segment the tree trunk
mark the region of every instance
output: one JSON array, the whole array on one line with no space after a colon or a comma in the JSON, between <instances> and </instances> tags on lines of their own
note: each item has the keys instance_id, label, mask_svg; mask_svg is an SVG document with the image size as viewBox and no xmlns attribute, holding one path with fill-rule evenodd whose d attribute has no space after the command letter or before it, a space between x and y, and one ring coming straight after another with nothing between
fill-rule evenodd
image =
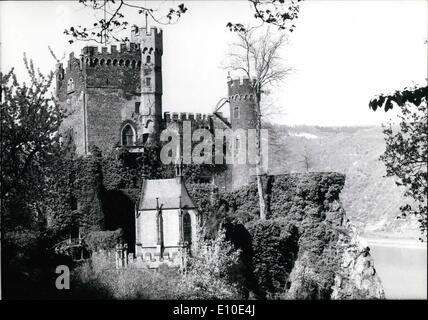
<instances>
[{"instance_id":1,"label":"tree trunk","mask_svg":"<svg viewBox=\"0 0 428 320\"><path fill-rule=\"evenodd\" d=\"M265 202L263 186L262 181L262 177L261 177L259 165L256 166L257 182L257 186L259 197L260 220L266 220L266 206Z\"/></svg>"},{"instance_id":2,"label":"tree trunk","mask_svg":"<svg viewBox=\"0 0 428 320\"><path fill-rule=\"evenodd\" d=\"M261 144L261 121L260 98L260 90L253 90L255 98L256 104L256 153L258 158L256 164L256 176L258 193L259 197L259 201L260 219L265 221L266 217L266 205L265 201L263 184L262 179L262 173L260 167L262 163Z\"/></svg>"}]
</instances>

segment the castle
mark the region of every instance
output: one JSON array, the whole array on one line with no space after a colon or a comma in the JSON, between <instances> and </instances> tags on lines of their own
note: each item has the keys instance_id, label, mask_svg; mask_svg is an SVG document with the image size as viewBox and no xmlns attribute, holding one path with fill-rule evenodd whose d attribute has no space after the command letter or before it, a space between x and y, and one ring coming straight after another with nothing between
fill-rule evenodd
<instances>
[{"instance_id":1,"label":"castle","mask_svg":"<svg viewBox=\"0 0 428 320\"><path fill-rule=\"evenodd\" d=\"M159 141L162 130L173 127L181 135L184 121L189 121L192 129L204 128L214 133L216 129L242 130L255 128L255 101L249 79L232 79L228 77L228 97L219 101L230 105L230 120L225 118L218 108L211 114L199 114L162 112L162 71L163 37L162 30L155 28L136 28L132 29L130 42L119 47L112 45L108 47L85 46L78 58L72 52L65 68L61 63L57 64L56 81L56 95L61 108L66 111L67 115L60 128L63 146L80 156L89 155L91 146L96 146L103 153L107 153L116 148L123 147L132 153L142 153L146 143ZM161 262L176 265L182 264L183 252L187 252L197 241L197 233L199 214L186 188L181 172L181 166L176 163L178 172L176 178L155 180L144 179L138 202L135 207L135 252L137 260L156 266ZM249 182L251 165L247 162L230 164L222 177L215 178L223 182L226 189L235 189ZM234 148L234 152L245 146L238 136L233 136L232 141L226 141L226 148ZM181 144L178 149L181 158Z\"/></svg>"},{"instance_id":2,"label":"castle","mask_svg":"<svg viewBox=\"0 0 428 320\"><path fill-rule=\"evenodd\" d=\"M212 132L216 129L247 129L255 127L254 101L249 79L228 79L228 94L227 99L230 109L230 120L217 110L210 114L162 112L162 75L163 31L157 28L141 28L135 27L131 32L130 42L108 47L85 46L78 57L71 53L66 68L61 62L56 65L56 95L60 105L68 113L61 127L62 143L78 155L88 155L91 146L97 146L103 154L121 146L126 147L130 152L139 153L144 152L144 143L158 140L161 131L172 124L179 124L186 120L192 122L192 128L206 128ZM250 181L250 164L233 164L223 178L230 189L236 189ZM240 141L233 142L239 148Z\"/></svg>"}]
</instances>

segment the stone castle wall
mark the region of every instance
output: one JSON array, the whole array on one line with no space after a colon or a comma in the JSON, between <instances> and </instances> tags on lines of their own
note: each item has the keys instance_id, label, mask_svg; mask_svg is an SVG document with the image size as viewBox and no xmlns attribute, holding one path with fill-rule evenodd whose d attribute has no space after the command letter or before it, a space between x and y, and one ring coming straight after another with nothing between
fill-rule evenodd
<instances>
[{"instance_id":1,"label":"stone castle wall","mask_svg":"<svg viewBox=\"0 0 428 320\"><path fill-rule=\"evenodd\" d=\"M59 103L70 114L64 121L61 132L68 135L66 140L74 142L76 154L82 155L87 154L91 146L96 146L105 154L122 144L122 130L127 124L131 125L135 135L132 147L135 147L134 152L140 152L145 141L157 140L161 130L173 125L181 132L183 121L190 121L192 131L199 129L209 129L213 134L216 129L246 129L255 128L255 101L251 86L253 80L245 79L231 79L228 83L228 98L230 105L230 122L219 113L213 114L166 112L162 114L162 68L161 59L163 52L163 35L161 30L154 28L134 28L131 33L131 43L107 47L86 46L78 57L71 53L65 69L62 64L58 64L56 84ZM237 188L249 182L254 170L250 171L251 167L248 162L231 167L230 175L234 187Z\"/></svg>"},{"instance_id":2,"label":"stone castle wall","mask_svg":"<svg viewBox=\"0 0 428 320\"><path fill-rule=\"evenodd\" d=\"M136 131L138 138L142 131L140 118L135 112L135 103L139 102L139 96L132 96L128 99L124 98L123 90L110 88L88 88L87 99L88 137L88 142L89 146L96 146L101 150L103 154L107 153L115 147L121 145L121 132L124 126L128 123L132 124Z\"/></svg>"}]
</instances>

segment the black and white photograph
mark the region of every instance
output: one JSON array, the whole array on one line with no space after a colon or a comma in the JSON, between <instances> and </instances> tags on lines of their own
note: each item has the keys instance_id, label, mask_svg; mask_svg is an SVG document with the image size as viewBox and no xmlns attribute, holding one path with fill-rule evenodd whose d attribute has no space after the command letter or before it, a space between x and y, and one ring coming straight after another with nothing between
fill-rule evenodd
<instances>
[{"instance_id":1,"label":"black and white photograph","mask_svg":"<svg viewBox=\"0 0 428 320\"><path fill-rule=\"evenodd\" d=\"M170 319L182 317L221 319L225 316L240 319L263 318L262 309L274 303L276 310L283 310L280 303L301 300L427 300L428 86L428 0L166 0L162 1L128 0L0 1L1 155L1 259L0 300L159 300L158 310Z\"/></svg>"}]
</instances>

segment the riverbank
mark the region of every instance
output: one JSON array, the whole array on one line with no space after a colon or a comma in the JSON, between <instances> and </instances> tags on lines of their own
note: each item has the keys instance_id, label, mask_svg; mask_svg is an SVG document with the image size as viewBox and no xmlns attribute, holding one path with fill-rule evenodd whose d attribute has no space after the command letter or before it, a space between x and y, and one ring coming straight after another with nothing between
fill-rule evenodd
<instances>
[{"instance_id":1,"label":"riverbank","mask_svg":"<svg viewBox=\"0 0 428 320\"><path fill-rule=\"evenodd\" d=\"M365 237L361 237L362 241L364 241L369 247L372 246L396 247L403 248L414 249L427 250L427 243L415 239L401 238L381 238Z\"/></svg>"},{"instance_id":2,"label":"riverbank","mask_svg":"<svg viewBox=\"0 0 428 320\"><path fill-rule=\"evenodd\" d=\"M395 238L364 238L363 236L362 240L364 244L370 247L370 252L374 260L375 268L381 279L387 299L427 299L427 243L423 243L415 239Z\"/></svg>"}]
</instances>

